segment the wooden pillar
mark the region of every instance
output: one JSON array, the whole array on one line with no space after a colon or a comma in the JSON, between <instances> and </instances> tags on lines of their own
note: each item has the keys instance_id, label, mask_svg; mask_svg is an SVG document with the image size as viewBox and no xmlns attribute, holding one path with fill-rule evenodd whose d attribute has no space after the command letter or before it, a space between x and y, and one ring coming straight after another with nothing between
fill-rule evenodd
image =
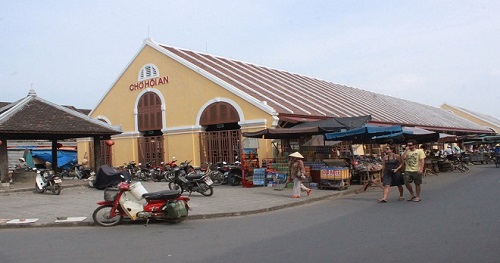
<instances>
[{"instance_id":1,"label":"wooden pillar","mask_svg":"<svg viewBox=\"0 0 500 263\"><path fill-rule=\"evenodd\" d=\"M92 160L93 163L95 168L93 168L97 171L101 165L101 146L100 141L101 141L99 136L95 136L93 139L93 143L94 155L93 154L94 160Z\"/></svg>"},{"instance_id":2,"label":"wooden pillar","mask_svg":"<svg viewBox=\"0 0 500 263\"><path fill-rule=\"evenodd\" d=\"M57 171L58 169L58 165L57 150L58 152L57 145L57 140L52 140L52 144L51 151L52 156L51 167L53 171Z\"/></svg>"},{"instance_id":3,"label":"wooden pillar","mask_svg":"<svg viewBox=\"0 0 500 263\"><path fill-rule=\"evenodd\" d=\"M1 143L0 148L0 172L1 176L0 178L0 182L5 183L9 182L8 181L8 161L7 144L7 140L4 138L0 138Z\"/></svg>"}]
</instances>

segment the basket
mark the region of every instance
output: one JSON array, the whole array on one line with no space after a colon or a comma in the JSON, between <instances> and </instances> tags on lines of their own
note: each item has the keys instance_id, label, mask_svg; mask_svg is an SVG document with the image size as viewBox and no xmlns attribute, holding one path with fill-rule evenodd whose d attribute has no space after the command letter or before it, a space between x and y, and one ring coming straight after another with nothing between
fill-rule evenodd
<instances>
[{"instance_id":1,"label":"basket","mask_svg":"<svg viewBox=\"0 0 500 263\"><path fill-rule=\"evenodd\" d=\"M118 194L119 190L115 188L106 188L104 191L104 200L109 202L113 202L116 198Z\"/></svg>"},{"instance_id":2,"label":"basket","mask_svg":"<svg viewBox=\"0 0 500 263\"><path fill-rule=\"evenodd\" d=\"M188 216L188 212L184 202L179 200L176 201L168 202L167 207L167 211L170 218L174 219L178 219L184 216Z\"/></svg>"}]
</instances>

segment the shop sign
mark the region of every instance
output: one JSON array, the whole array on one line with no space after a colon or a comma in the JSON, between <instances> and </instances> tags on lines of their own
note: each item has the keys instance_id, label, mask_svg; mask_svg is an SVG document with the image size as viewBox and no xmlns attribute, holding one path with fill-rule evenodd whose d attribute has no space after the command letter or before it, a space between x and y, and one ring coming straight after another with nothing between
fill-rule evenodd
<instances>
[{"instance_id":1,"label":"shop sign","mask_svg":"<svg viewBox=\"0 0 500 263\"><path fill-rule=\"evenodd\" d=\"M168 76L162 76L164 77L159 77L145 80L135 83L131 84L129 87L130 91L141 90L143 89L161 85L168 84Z\"/></svg>"}]
</instances>

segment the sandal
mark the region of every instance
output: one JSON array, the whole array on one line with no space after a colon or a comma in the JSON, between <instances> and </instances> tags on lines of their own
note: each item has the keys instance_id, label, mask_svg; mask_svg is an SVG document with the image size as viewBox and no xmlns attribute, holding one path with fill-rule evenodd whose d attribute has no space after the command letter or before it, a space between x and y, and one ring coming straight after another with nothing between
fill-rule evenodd
<instances>
[{"instance_id":1,"label":"sandal","mask_svg":"<svg viewBox=\"0 0 500 263\"><path fill-rule=\"evenodd\" d=\"M398 201L404 201L405 200L404 197L399 197Z\"/></svg>"},{"instance_id":2,"label":"sandal","mask_svg":"<svg viewBox=\"0 0 500 263\"><path fill-rule=\"evenodd\" d=\"M381 203L387 203L387 200L383 199L379 199L378 202Z\"/></svg>"},{"instance_id":3,"label":"sandal","mask_svg":"<svg viewBox=\"0 0 500 263\"><path fill-rule=\"evenodd\" d=\"M299 196L292 196L292 198L302 198Z\"/></svg>"},{"instance_id":4,"label":"sandal","mask_svg":"<svg viewBox=\"0 0 500 263\"><path fill-rule=\"evenodd\" d=\"M409 199L406 200L408 201L412 201L417 197L413 196Z\"/></svg>"},{"instance_id":5,"label":"sandal","mask_svg":"<svg viewBox=\"0 0 500 263\"><path fill-rule=\"evenodd\" d=\"M415 198L414 197L413 202L419 202L422 200L419 198Z\"/></svg>"},{"instance_id":6,"label":"sandal","mask_svg":"<svg viewBox=\"0 0 500 263\"><path fill-rule=\"evenodd\" d=\"M308 189L307 192L307 196L311 196L310 195L312 191L312 189Z\"/></svg>"}]
</instances>

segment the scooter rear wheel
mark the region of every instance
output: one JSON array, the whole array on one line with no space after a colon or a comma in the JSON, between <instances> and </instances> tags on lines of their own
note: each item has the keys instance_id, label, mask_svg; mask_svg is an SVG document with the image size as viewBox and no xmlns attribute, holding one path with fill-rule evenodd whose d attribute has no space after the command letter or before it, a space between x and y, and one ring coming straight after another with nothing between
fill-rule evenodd
<instances>
[{"instance_id":1,"label":"scooter rear wheel","mask_svg":"<svg viewBox=\"0 0 500 263\"><path fill-rule=\"evenodd\" d=\"M61 186L58 184L54 184L52 189L52 193L55 195L59 195L61 192Z\"/></svg>"},{"instance_id":2,"label":"scooter rear wheel","mask_svg":"<svg viewBox=\"0 0 500 263\"><path fill-rule=\"evenodd\" d=\"M98 225L106 227L113 226L117 225L121 223L123 219L123 215L121 215L120 211L116 211L115 216L110 218L110 214L114 206L110 205L104 205L106 206L101 206L96 209L93 213L92 217L95 223L99 224Z\"/></svg>"},{"instance_id":3,"label":"scooter rear wheel","mask_svg":"<svg viewBox=\"0 0 500 263\"><path fill-rule=\"evenodd\" d=\"M240 184L241 182L241 174L234 172L230 172L229 175L229 181L232 186L236 186Z\"/></svg>"},{"instance_id":4,"label":"scooter rear wheel","mask_svg":"<svg viewBox=\"0 0 500 263\"><path fill-rule=\"evenodd\" d=\"M35 183L35 189L37 193L42 193L46 190L44 189L39 187L38 183Z\"/></svg>"}]
</instances>

